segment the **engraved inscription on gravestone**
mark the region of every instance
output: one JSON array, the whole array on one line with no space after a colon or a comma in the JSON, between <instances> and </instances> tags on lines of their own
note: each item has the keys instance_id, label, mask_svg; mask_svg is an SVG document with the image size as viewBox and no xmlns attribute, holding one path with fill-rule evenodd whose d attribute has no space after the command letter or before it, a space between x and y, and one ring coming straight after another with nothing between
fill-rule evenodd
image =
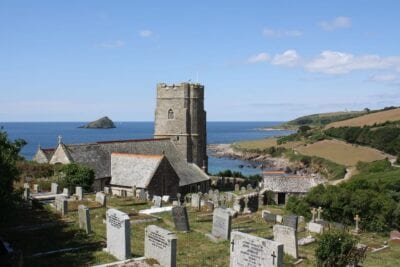
<instances>
[{"instance_id":1,"label":"engraved inscription on gravestone","mask_svg":"<svg viewBox=\"0 0 400 267\"><path fill-rule=\"evenodd\" d=\"M169 231L154 225L149 225L145 230L145 250L144 255L148 258L154 258L159 262L161 266L170 267L176 267L176 258L177 238L173 233Z\"/></svg>"},{"instance_id":2,"label":"engraved inscription on gravestone","mask_svg":"<svg viewBox=\"0 0 400 267\"><path fill-rule=\"evenodd\" d=\"M125 213L115 209L108 209L106 213L107 229L107 251L120 260L124 260L130 258L131 254L130 233L130 220L129 216Z\"/></svg>"},{"instance_id":3,"label":"engraved inscription on gravestone","mask_svg":"<svg viewBox=\"0 0 400 267\"><path fill-rule=\"evenodd\" d=\"M298 224L298 216L296 215L287 215L283 217L283 225L291 227L296 230L297 230Z\"/></svg>"},{"instance_id":4,"label":"engraved inscription on gravestone","mask_svg":"<svg viewBox=\"0 0 400 267\"><path fill-rule=\"evenodd\" d=\"M212 234L216 238L229 240L230 238L231 227L232 217L229 211L226 210L221 208L216 208L213 213L213 217Z\"/></svg>"},{"instance_id":5,"label":"engraved inscription on gravestone","mask_svg":"<svg viewBox=\"0 0 400 267\"><path fill-rule=\"evenodd\" d=\"M274 240L284 245L284 251L285 253L290 255L295 258L299 257L298 256L297 231L293 228L289 226L281 225L274 225L273 228Z\"/></svg>"},{"instance_id":6,"label":"engraved inscription on gravestone","mask_svg":"<svg viewBox=\"0 0 400 267\"><path fill-rule=\"evenodd\" d=\"M283 244L270 240L251 235L236 231L233 231L232 234L230 249L230 267L272 267L283 267Z\"/></svg>"}]
</instances>

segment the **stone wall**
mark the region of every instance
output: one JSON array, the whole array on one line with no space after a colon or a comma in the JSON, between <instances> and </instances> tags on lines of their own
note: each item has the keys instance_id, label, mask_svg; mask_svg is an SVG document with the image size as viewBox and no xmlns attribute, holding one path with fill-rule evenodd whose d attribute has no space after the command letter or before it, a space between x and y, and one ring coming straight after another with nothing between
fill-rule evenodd
<instances>
[{"instance_id":1,"label":"stone wall","mask_svg":"<svg viewBox=\"0 0 400 267\"><path fill-rule=\"evenodd\" d=\"M157 85L157 105L155 113L155 138L170 138L187 161L197 164L200 168L208 166L208 160L206 152L206 113L204 110L204 85L184 83L169 86L163 83Z\"/></svg>"}]
</instances>

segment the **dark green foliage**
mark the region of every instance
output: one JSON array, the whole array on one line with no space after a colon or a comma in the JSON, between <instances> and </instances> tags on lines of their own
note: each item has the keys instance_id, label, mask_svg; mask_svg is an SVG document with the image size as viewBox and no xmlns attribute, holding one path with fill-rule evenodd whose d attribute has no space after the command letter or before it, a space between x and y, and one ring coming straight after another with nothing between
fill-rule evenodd
<instances>
[{"instance_id":1,"label":"dark green foliage","mask_svg":"<svg viewBox=\"0 0 400 267\"><path fill-rule=\"evenodd\" d=\"M298 133L300 134L304 134L308 132L306 131L312 130L310 129L312 128L307 125L303 125L298 128Z\"/></svg>"},{"instance_id":2,"label":"dark green foliage","mask_svg":"<svg viewBox=\"0 0 400 267\"><path fill-rule=\"evenodd\" d=\"M263 149L247 149L241 148L238 150L245 152L261 154L266 155L270 155L273 157L278 157L282 155L286 150L284 147L272 147L274 146Z\"/></svg>"},{"instance_id":3,"label":"dark green foliage","mask_svg":"<svg viewBox=\"0 0 400 267\"><path fill-rule=\"evenodd\" d=\"M87 167L76 164L68 164L66 165L62 165L58 171L57 175L59 178L58 182L60 183L61 187L66 187L72 190L76 186L81 186L84 190L89 191L94 181L95 175L93 170Z\"/></svg>"},{"instance_id":4,"label":"dark green foliage","mask_svg":"<svg viewBox=\"0 0 400 267\"><path fill-rule=\"evenodd\" d=\"M46 178L50 177L54 175L54 165L43 163L38 163L33 161L21 160L22 161L18 161L16 165L19 171L20 177L22 178L27 177L36 178L34 179L41 178Z\"/></svg>"},{"instance_id":5,"label":"dark green foliage","mask_svg":"<svg viewBox=\"0 0 400 267\"><path fill-rule=\"evenodd\" d=\"M370 146L394 155L400 155L400 130L398 122L387 122L379 125L359 127L349 127L331 128L325 131L325 134L332 137L341 139L346 141L346 142Z\"/></svg>"},{"instance_id":6,"label":"dark green foliage","mask_svg":"<svg viewBox=\"0 0 400 267\"><path fill-rule=\"evenodd\" d=\"M324 266L328 267L345 266L352 264L357 264L360 260L358 256L355 252L356 246L358 240L351 235L343 231L329 231L322 234L319 241L315 252L317 260L317 266Z\"/></svg>"},{"instance_id":7,"label":"dark green foliage","mask_svg":"<svg viewBox=\"0 0 400 267\"><path fill-rule=\"evenodd\" d=\"M245 175L240 172L232 171L228 169L227 170L221 171L217 173L210 175L224 177L242 178L246 179L253 180L261 181L262 179L261 175Z\"/></svg>"},{"instance_id":8,"label":"dark green foliage","mask_svg":"<svg viewBox=\"0 0 400 267\"><path fill-rule=\"evenodd\" d=\"M21 149L26 143L24 140L19 139L14 141L10 141L6 132L0 127L0 214L7 214L11 216L14 205L13 184L18 178L18 170L16 166L16 162L22 158L18 154ZM0 223L2 223L10 216L0 216Z\"/></svg>"},{"instance_id":9,"label":"dark green foliage","mask_svg":"<svg viewBox=\"0 0 400 267\"><path fill-rule=\"evenodd\" d=\"M277 143L279 145L289 142L302 140L301 139L301 135L297 133L295 133L290 135L289 135L278 138Z\"/></svg>"},{"instance_id":10,"label":"dark green foliage","mask_svg":"<svg viewBox=\"0 0 400 267\"><path fill-rule=\"evenodd\" d=\"M368 163L364 162L358 162L356 166L357 170L362 172L365 173L373 173L382 172L393 169L389 160L385 159L386 160L380 160Z\"/></svg>"},{"instance_id":11,"label":"dark green foliage","mask_svg":"<svg viewBox=\"0 0 400 267\"><path fill-rule=\"evenodd\" d=\"M393 228L400 228L400 208L399 204L400 198L400 169L391 167L387 165L387 161L383 160L367 164L358 164L360 167L360 173L348 181L336 186L324 186L320 185L314 188L303 198L289 198L287 209L298 214L309 216L311 208L321 206L324 210L324 218L330 221L335 221L344 223L350 225L354 224L354 215L359 214L361 219L360 225L362 229L371 231L386 232Z\"/></svg>"}]
</instances>

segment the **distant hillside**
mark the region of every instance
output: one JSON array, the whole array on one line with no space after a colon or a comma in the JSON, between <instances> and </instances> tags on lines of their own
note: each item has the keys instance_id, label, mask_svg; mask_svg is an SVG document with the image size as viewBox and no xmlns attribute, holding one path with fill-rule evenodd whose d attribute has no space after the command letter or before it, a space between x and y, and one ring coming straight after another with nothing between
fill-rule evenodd
<instances>
[{"instance_id":1,"label":"distant hillside","mask_svg":"<svg viewBox=\"0 0 400 267\"><path fill-rule=\"evenodd\" d=\"M350 111L346 112L335 112L315 114L300 117L285 123L277 127L290 128L297 128L300 126L307 125L313 127L320 126L324 126L331 123L335 122L349 119L357 117L363 115L367 113L367 111Z\"/></svg>"},{"instance_id":2,"label":"distant hillside","mask_svg":"<svg viewBox=\"0 0 400 267\"><path fill-rule=\"evenodd\" d=\"M396 108L394 109L387 110L376 112L370 113L362 116L358 116L358 117L345 120L337 121L329 124L325 127L326 129L334 127L336 128L343 127L361 127L367 125L367 126L371 126L375 124L380 124L384 123L388 121L392 122L395 121L400 121L400 108Z\"/></svg>"}]
</instances>

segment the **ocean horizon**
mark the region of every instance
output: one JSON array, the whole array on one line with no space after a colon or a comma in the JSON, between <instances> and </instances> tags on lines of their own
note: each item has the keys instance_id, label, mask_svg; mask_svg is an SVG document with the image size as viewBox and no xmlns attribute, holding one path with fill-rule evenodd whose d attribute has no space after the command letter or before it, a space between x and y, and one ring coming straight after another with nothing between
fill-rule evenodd
<instances>
[{"instance_id":1,"label":"ocean horizon","mask_svg":"<svg viewBox=\"0 0 400 267\"><path fill-rule=\"evenodd\" d=\"M28 142L22 150L20 154L28 160L32 159L39 145L43 148L49 148L56 147L58 141L58 136L62 136L62 141L66 144L74 144L87 143L99 141L137 139L148 139L153 138L154 128L154 121L114 121L116 128L106 129L89 129L77 128L87 123L86 121L77 121L73 122L0 122L0 126L8 133L9 138L13 140L21 138ZM261 129L274 127L284 122L280 121L207 121L207 144L216 144L231 143L239 141L268 138L290 134L293 131L276 129L264 130ZM240 168L239 165L249 166L249 162L244 162L240 160L234 160L209 156L209 172L214 173L224 170L229 169L233 171L239 171L247 175L256 174L260 174L260 169L249 167Z\"/></svg>"}]
</instances>

